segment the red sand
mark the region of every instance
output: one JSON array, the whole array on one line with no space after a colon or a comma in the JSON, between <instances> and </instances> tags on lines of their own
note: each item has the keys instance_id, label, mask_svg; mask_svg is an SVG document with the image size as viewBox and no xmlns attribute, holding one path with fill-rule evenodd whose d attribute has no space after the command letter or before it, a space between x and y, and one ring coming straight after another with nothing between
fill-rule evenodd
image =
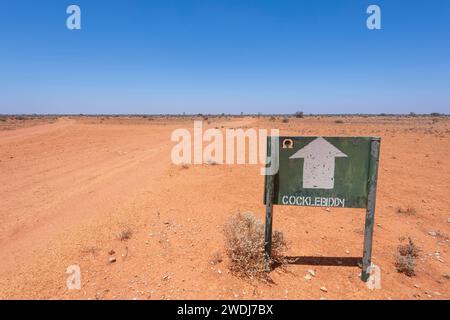
<instances>
[{"instance_id":1,"label":"red sand","mask_svg":"<svg viewBox=\"0 0 450 320\"><path fill-rule=\"evenodd\" d=\"M228 272L221 228L231 214L250 211L263 220L263 177L259 175L259 165L203 165L184 168L170 164L171 131L178 127L192 128L192 120L171 119L83 118L59 118L53 123L35 123L31 126L8 123L8 130L0 130L0 298L5 299L230 299L450 299L449 234L450 203L448 193L450 186L450 122L448 118L399 118L391 117L369 118L355 117L343 119L343 124L335 123L336 118L318 118L290 119L288 123L261 118L210 118L209 127L228 127L281 128L281 134L336 136L382 136L382 143L375 228L373 262L382 269L382 290L369 290L359 279L360 268L354 267L289 265L286 271L277 269L271 273L274 284L239 279ZM293 207L275 207L274 228L284 233L289 243L288 256L359 257L362 253L364 210ZM394 264L399 238L411 236L422 250L414 278L396 272ZM67 290L65 268L76 263L81 269L82 290ZM134 231L130 240L117 240L116 233L128 227ZM417 212L410 216L396 212L398 207L412 207ZM108 263L109 250L115 250L117 262ZM304 279L308 269L315 269L316 276L309 280ZM217 252L224 261L214 265L210 263ZM428 233L439 232L436 237ZM0 129L7 127L0 122Z\"/></svg>"}]
</instances>

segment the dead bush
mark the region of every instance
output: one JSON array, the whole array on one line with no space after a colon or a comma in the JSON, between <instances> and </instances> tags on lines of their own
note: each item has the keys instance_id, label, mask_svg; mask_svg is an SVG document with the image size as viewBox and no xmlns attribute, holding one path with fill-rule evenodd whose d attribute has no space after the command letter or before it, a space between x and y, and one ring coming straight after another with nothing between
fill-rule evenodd
<instances>
[{"instance_id":1,"label":"dead bush","mask_svg":"<svg viewBox=\"0 0 450 320\"><path fill-rule=\"evenodd\" d=\"M130 226L123 226L120 231L116 233L116 239L120 240L121 241L129 240L132 237L133 231Z\"/></svg>"},{"instance_id":2,"label":"dead bush","mask_svg":"<svg viewBox=\"0 0 450 320\"><path fill-rule=\"evenodd\" d=\"M396 259L395 265L398 272L403 273L410 277L415 275L416 259L420 253L420 248L415 244L411 238L408 238L408 243L403 245L399 245L397 250Z\"/></svg>"},{"instance_id":3,"label":"dead bush","mask_svg":"<svg viewBox=\"0 0 450 320\"><path fill-rule=\"evenodd\" d=\"M208 159L207 162L207 164L213 166L218 165L218 162L214 161L216 160Z\"/></svg>"},{"instance_id":4,"label":"dead bush","mask_svg":"<svg viewBox=\"0 0 450 320\"><path fill-rule=\"evenodd\" d=\"M216 265L222 262L223 260L221 254L219 252L215 252L212 256L209 262L210 262L211 265Z\"/></svg>"},{"instance_id":5,"label":"dead bush","mask_svg":"<svg viewBox=\"0 0 450 320\"><path fill-rule=\"evenodd\" d=\"M189 164L185 163L184 162L181 166L182 169L189 169Z\"/></svg>"},{"instance_id":6,"label":"dead bush","mask_svg":"<svg viewBox=\"0 0 450 320\"><path fill-rule=\"evenodd\" d=\"M410 216L411 215L415 215L416 213L416 209L412 207L408 207L404 208L401 207L397 208L397 213L398 213Z\"/></svg>"},{"instance_id":7,"label":"dead bush","mask_svg":"<svg viewBox=\"0 0 450 320\"><path fill-rule=\"evenodd\" d=\"M408 276L411 277L415 275L415 269L416 265L415 260L412 256L406 255L408 256L403 256L399 254L397 254L396 259L396 268L398 272L403 273Z\"/></svg>"},{"instance_id":8,"label":"dead bush","mask_svg":"<svg viewBox=\"0 0 450 320\"><path fill-rule=\"evenodd\" d=\"M269 280L264 260L264 224L250 213L235 215L229 218L224 228L226 252L230 260L230 271L239 276L252 279L265 280ZM283 264L282 254L286 248L286 243L283 234L278 231L274 231L272 241L272 255L270 258L270 264Z\"/></svg>"}]
</instances>

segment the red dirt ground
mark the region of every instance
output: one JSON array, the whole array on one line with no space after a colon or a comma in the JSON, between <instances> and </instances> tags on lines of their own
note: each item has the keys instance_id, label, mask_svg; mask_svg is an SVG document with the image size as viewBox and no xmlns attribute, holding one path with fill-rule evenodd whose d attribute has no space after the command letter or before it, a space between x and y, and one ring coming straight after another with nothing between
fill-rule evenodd
<instances>
[{"instance_id":1,"label":"red dirt ground","mask_svg":"<svg viewBox=\"0 0 450 320\"><path fill-rule=\"evenodd\" d=\"M52 121L43 120L24 126L20 120L0 123L0 299L216 299L450 299L450 257L449 253L450 215L450 122L449 118L349 117L338 123L331 117L308 117L284 122L265 118L210 118L207 127L230 128L279 128L282 135L316 136L382 136L382 141L373 254L373 260L382 270L382 289L370 290L359 280L359 267L290 265L285 270L277 269L271 273L273 284L240 279L228 272L228 260L224 253L223 225L229 216L238 212L252 212L263 220L265 210L262 200L264 178L259 175L260 165L192 165L186 168L171 164L170 153L175 143L170 140L171 132L177 128L193 129L192 119L172 119L63 117ZM287 256L358 257L362 254L364 210L296 207L274 207L274 228L284 233L289 245ZM414 277L408 277L395 270L395 253L401 238L410 236L422 250ZM80 265L82 290L68 290L66 268L71 265ZM117 233L127 228L132 230L131 238L123 241L117 239ZM399 207L415 209L416 214L408 215L396 212ZM114 250L117 262L108 263L109 250ZM305 279L308 269L314 269L316 275L310 280ZM217 253L224 260L214 265L210 262Z\"/></svg>"}]
</instances>

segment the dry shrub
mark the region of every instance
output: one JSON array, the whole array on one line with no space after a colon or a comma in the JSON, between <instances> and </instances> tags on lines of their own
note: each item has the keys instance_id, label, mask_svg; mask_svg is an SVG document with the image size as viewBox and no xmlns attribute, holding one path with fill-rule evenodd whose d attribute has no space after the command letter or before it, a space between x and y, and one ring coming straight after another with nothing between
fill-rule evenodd
<instances>
[{"instance_id":1,"label":"dry shrub","mask_svg":"<svg viewBox=\"0 0 450 320\"><path fill-rule=\"evenodd\" d=\"M398 208L397 209L397 213L403 214L406 215L415 215L416 213L416 209L412 207L408 207L404 208L400 207Z\"/></svg>"},{"instance_id":2,"label":"dry shrub","mask_svg":"<svg viewBox=\"0 0 450 320\"><path fill-rule=\"evenodd\" d=\"M212 256L209 262L212 265L216 265L222 262L223 260L221 254L219 252L215 252Z\"/></svg>"},{"instance_id":3,"label":"dry shrub","mask_svg":"<svg viewBox=\"0 0 450 320\"><path fill-rule=\"evenodd\" d=\"M264 224L250 213L240 214L240 213L229 218L225 225L224 230L226 245L226 252L231 262L230 267L230 271L239 276L252 279L269 280L264 259ZM283 234L278 231L274 231L272 239L272 255L269 261L271 265L276 264L283 264L283 259L282 254L286 248L286 244Z\"/></svg>"},{"instance_id":4,"label":"dry shrub","mask_svg":"<svg viewBox=\"0 0 450 320\"><path fill-rule=\"evenodd\" d=\"M83 248L82 246L81 252L84 254L90 254L94 256L97 255L97 254L99 250L96 246L84 246Z\"/></svg>"},{"instance_id":5,"label":"dry shrub","mask_svg":"<svg viewBox=\"0 0 450 320\"><path fill-rule=\"evenodd\" d=\"M207 160L207 164L213 166L218 165L218 164L215 160L209 159Z\"/></svg>"},{"instance_id":6,"label":"dry shrub","mask_svg":"<svg viewBox=\"0 0 450 320\"><path fill-rule=\"evenodd\" d=\"M395 265L398 272L403 273L410 277L415 275L416 259L420 253L420 248L415 244L411 238L408 238L408 243L403 245L399 245L396 256L396 260Z\"/></svg>"},{"instance_id":7,"label":"dry shrub","mask_svg":"<svg viewBox=\"0 0 450 320\"><path fill-rule=\"evenodd\" d=\"M121 241L129 240L132 237L133 231L130 226L124 226L120 231L116 233L116 239L120 240Z\"/></svg>"},{"instance_id":8,"label":"dry shrub","mask_svg":"<svg viewBox=\"0 0 450 320\"><path fill-rule=\"evenodd\" d=\"M288 123L289 121L289 119L288 118L284 118L283 120L282 118L282 123Z\"/></svg>"},{"instance_id":9,"label":"dry shrub","mask_svg":"<svg viewBox=\"0 0 450 320\"><path fill-rule=\"evenodd\" d=\"M185 163L184 162L181 166L182 169L189 169L189 164Z\"/></svg>"}]
</instances>

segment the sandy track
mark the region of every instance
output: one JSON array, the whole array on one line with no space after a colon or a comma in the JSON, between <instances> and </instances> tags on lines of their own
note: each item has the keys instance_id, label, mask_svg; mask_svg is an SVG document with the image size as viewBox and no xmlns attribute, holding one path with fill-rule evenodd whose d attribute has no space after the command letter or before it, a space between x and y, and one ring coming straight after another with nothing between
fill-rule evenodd
<instances>
[{"instance_id":1,"label":"sandy track","mask_svg":"<svg viewBox=\"0 0 450 320\"><path fill-rule=\"evenodd\" d=\"M250 211L263 218L262 181L258 166L194 166L184 169L170 164L170 133L177 127L192 128L192 121L176 120L138 123L116 120L109 121L62 119L55 123L10 131L0 132L0 260L0 298L39 298L126 299L203 298L423 298L450 298L448 239L429 236L428 232L433 231L449 234L449 201L447 189L450 185L450 148L448 119L433 124L431 119L407 120L353 118L346 120L346 124L336 124L333 119L298 119L285 123L246 118L237 120L211 119L210 127L280 127L283 134L308 135L380 135L383 139L373 261L382 267L383 290L370 291L359 280L357 267L342 267L290 265L287 272L273 271L273 285L244 281L227 273L221 228L229 214ZM349 210L276 207L274 227L283 231L290 242L289 256L361 256L362 247L363 212L356 210ZM396 272L393 266L394 256L399 237L411 235L423 249L417 277L409 278ZM74 264L81 265L83 290L70 292L66 287L66 267ZM408 218L395 212L398 206L413 206L418 213ZM132 239L125 241L116 240L116 233L127 227L133 230ZM223 256L224 262L214 265L208 263L216 252ZM303 279L307 269L316 269L316 277L310 281ZM117 263L107 263L110 249L116 251ZM328 294L319 290L320 286L328 287ZM436 250L444 262L437 261Z\"/></svg>"}]
</instances>

